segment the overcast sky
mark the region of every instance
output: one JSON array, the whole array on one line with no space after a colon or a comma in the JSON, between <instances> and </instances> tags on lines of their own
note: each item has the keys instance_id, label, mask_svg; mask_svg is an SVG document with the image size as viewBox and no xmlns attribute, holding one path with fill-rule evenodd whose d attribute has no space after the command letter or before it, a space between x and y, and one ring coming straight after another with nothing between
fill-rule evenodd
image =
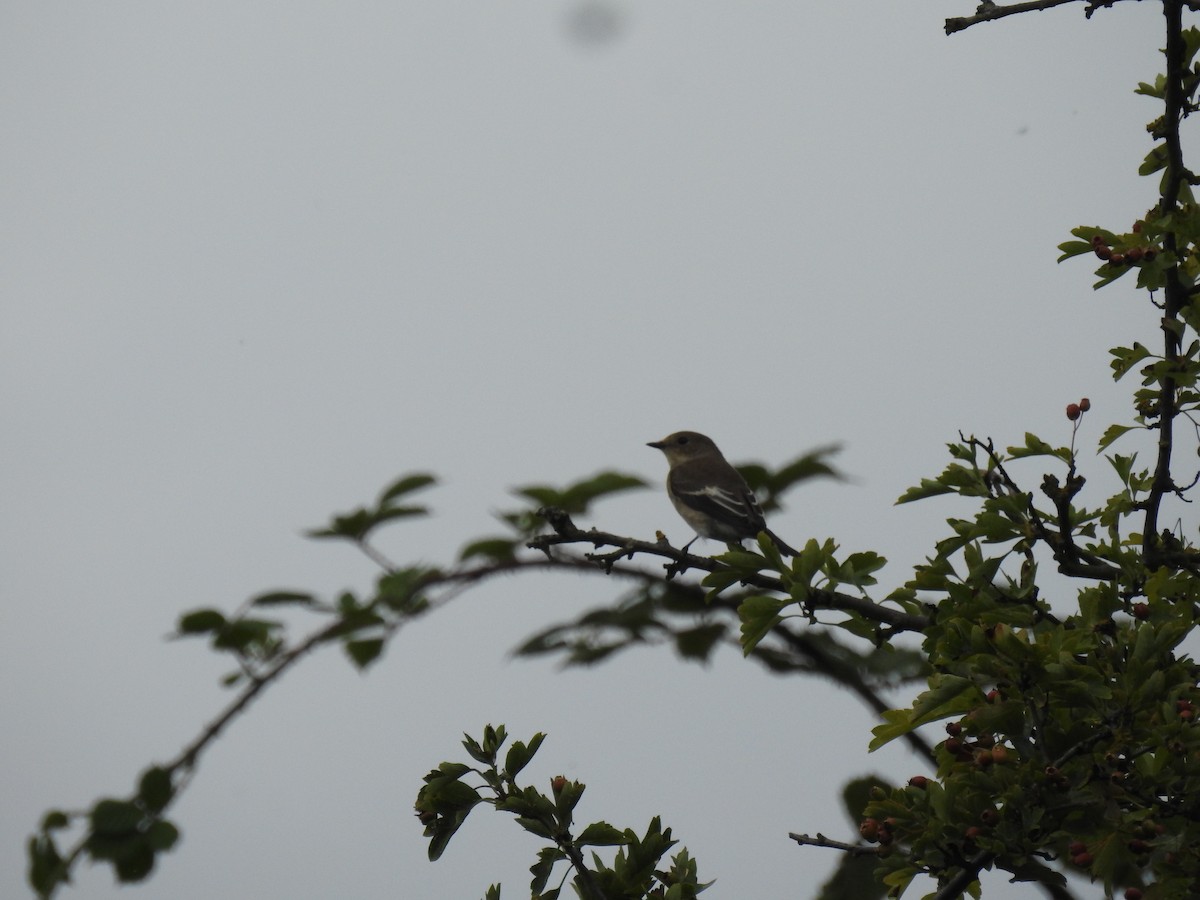
<instances>
[{"instance_id":1,"label":"overcast sky","mask_svg":"<svg viewBox=\"0 0 1200 900\"><path fill-rule=\"evenodd\" d=\"M366 591L376 571L348 548L304 539L301 531L371 497L401 471L436 470L444 483L426 496L437 516L390 530L379 543L397 561L450 561L465 541L490 532L514 485L563 482L613 467L661 482L666 463L644 444L682 427L708 432L733 460L779 464L819 445L841 441L852 484L804 486L772 524L792 544L817 536L889 556L884 585L896 585L931 550L955 504L890 505L906 487L941 470L959 429L1013 444L1028 430L1065 444L1065 403L1091 396L1085 443L1125 410L1108 374L1107 347L1153 336L1155 315L1125 284L1094 295L1087 262L1055 266L1056 246L1077 223L1125 228L1153 202L1154 181L1136 177L1156 107L1131 89L1158 72L1161 19L1154 4L1125 4L1084 21L1080 5L943 35L944 16L970 14L975 4L669 0L290 2L0 4L0 261L5 313L0 335L0 587L0 895L25 896L23 842L45 810L127 793L144 765L172 757L228 699L216 682L229 666L198 644L164 641L184 609L236 605L269 587ZM402 634L365 678L331 650L302 664L221 738L174 812L184 837L146 886L121 897L479 897L492 880L521 897L538 844L502 816L477 813L434 865L410 809L422 775L489 722L550 736L527 775L543 783L560 771L589 785L576 817L642 830L657 813L697 858L715 897L808 897L835 862L832 852L791 845L788 830L854 836L836 803L843 781L872 770L900 780L925 769L900 743L868 756L870 717L854 700L814 680L778 680L727 650L707 669L681 663L666 650L632 652L590 672L507 655L530 632L615 596L602 579L520 578L483 586ZM585 525L680 542L691 536L658 489L605 501ZM83 868L72 897L115 897L108 868ZM1089 459L1083 473L1101 481L1107 464Z\"/></svg>"}]
</instances>

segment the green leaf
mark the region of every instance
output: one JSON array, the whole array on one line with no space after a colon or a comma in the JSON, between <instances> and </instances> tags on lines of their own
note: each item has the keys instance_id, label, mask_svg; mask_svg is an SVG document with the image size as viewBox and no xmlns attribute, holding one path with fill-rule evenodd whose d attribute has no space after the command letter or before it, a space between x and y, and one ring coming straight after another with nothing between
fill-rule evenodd
<instances>
[{"instance_id":1,"label":"green leaf","mask_svg":"<svg viewBox=\"0 0 1200 900\"><path fill-rule=\"evenodd\" d=\"M606 822L601 821L590 824L580 833L575 842L577 846L607 846L624 845L630 843L630 838L626 833Z\"/></svg>"},{"instance_id":2,"label":"green leaf","mask_svg":"<svg viewBox=\"0 0 1200 900\"><path fill-rule=\"evenodd\" d=\"M220 611L213 609L200 609L185 614L179 619L178 630L179 634L201 634L218 630L225 626L227 620Z\"/></svg>"},{"instance_id":3,"label":"green leaf","mask_svg":"<svg viewBox=\"0 0 1200 900\"><path fill-rule=\"evenodd\" d=\"M744 654L748 655L754 648L782 619L779 613L790 601L768 596L752 596L745 599L738 607L738 614L741 621L741 642Z\"/></svg>"},{"instance_id":4,"label":"green leaf","mask_svg":"<svg viewBox=\"0 0 1200 900\"><path fill-rule=\"evenodd\" d=\"M1102 451L1106 449L1119 438L1126 433L1132 430L1136 430L1137 426L1125 426L1117 424L1111 424L1105 431L1098 443L1098 450Z\"/></svg>"},{"instance_id":5,"label":"green leaf","mask_svg":"<svg viewBox=\"0 0 1200 900\"><path fill-rule=\"evenodd\" d=\"M539 837L547 839L553 839L554 835L554 829L540 819L523 816L518 816L516 819L517 823L526 831Z\"/></svg>"},{"instance_id":6,"label":"green leaf","mask_svg":"<svg viewBox=\"0 0 1200 900\"><path fill-rule=\"evenodd\" d=\"M465 545L459 553L459 561L465 561L476 557L480 557L495 562L508 562L514 559L519 542L508 538L497 537L477 540Z\"/></svg>"},{"instance_id":7,"label":"green leaf","mask_svg":"<svg viewBox=\"0 0 1200 900\"><path fill-rule=\"evenodd\" d=\"M1143 161L1138 170L1138 174L1144 176L1152 174L1165 168L1169 161L1169 153L1165 143L1160 143L1153 148L1146 156Z\"/></svg>"},{"instance_id":8,"label":"green leaf","mask_svg":"<svg viewBox=\"0 0 1200 900\"><path fill-rule=\"evenodd\" d=\"M161 852L172 849L179 839L180 834L178 828L170 822L165 820L157 820L150 825L146 832L146 841L153 850Z\"/></svg>"},{"instance_id":9,"label":"green leaf","mask_svg":"<svg viewBox=\"0 0 1200 900\"><path fill-rule=\"evenodd\" d=\"M139 784L138 798L150 812L160 812L170 801L174 792L170 773L164 768L156 766L148 769L142 774Z\"/></svg>"},{"instance_id":10,"label":"green leaf","mask_svg":"<svg viewBox=\"0 0 1200 900\"><path fill-rule=\"evenodd\" d=\"M102 799L96 803L90 813L91 829L97 835L118 837L136 833L138 828L144 817L143 812L132 802L110 799Z\"/></svg>"},{"instance_id":11,"label":"green leaf","mask_svg":"<svg viewBox=\"0 0 1200 900\"><path fill-rule=\"evenodd\" d=\"M380 495L378 505L383 507L399 496L405 495L435 484L437 480L434 475L426 473L416 473L403 476L386 488Z\"/></svg>"},{"instance_id":12,"label":"green leaf","mask_svg":"<svg viewBox=\"0 0 1200 900\"><path fill-rule=\"evenodd\" d=\"M44 815L40 826L42 831L48 831L65 828L69 826L69 818L66 813L59 810L51 810Z\"/></svg>"},{"instance_id":13,"label":"green leaf","mask_svg":"<svg viewBox=\"0 0 1200 900\"><path fill-rule=\"evenodd\" d=\"M515 779L516 775L524 768L536 753L545 737L544 733L539 732L531 738L528 745L520 741L513 742L506 755L504 770L507 776Z\"/></svg>"},{"instance_id":14,"label":"green leaf","mask_svg":"<svg viewBox=\"0 0 1200 900\"><path fill-rule=\"evenodd\" d=\"M919 485L906 490L894 503L898 505L949 493L953 493L954 489L937 480L931 479L922 479Z\"/></svg>"},{"instance_id":15,"label":"green leaf","mask_svg":"<svg viewBox=\"0 0 1200 900\"><path fill-rule=\"evenodd\" d=\"M380 656L386 642L379 637L345 641L344 648L347 654L355 665L361 670L366 668Z\"/></svg>"},{"instance_id":16,"label":"green leaf","mask_svg":"<svg viewBox=\"0 0 1200 900\"><path fill-rule=\"evenodd\" d=\"M682 657L686 659L705 660L709 658L714 647L724 636L727 629L725 623L708 623L691 628L680 630L674 635L677 650Z\"/></svg>"},{"instance_id":17,"label":"green leaf","mask_svg":"<svg viewBox=\"0 0 1200 900\"><path fill-rule=\"evenodd\" d=\"M911 710L891 710L884 713L884 723L875 727L872 732L874 736L868 747L873 751L927 723L968 711L980 699L980 689L970 680L960 676L945 674L935 674L929 678L930 688L921 694Z\"/></svg>"},{"instance_id":18,"label":"green leaf","mask_svg":"<svg viewBox=\"0 0 1200 900\"><path fill-rule=\"evenodd\" d=\"M313 605L317 599L311 594L302 592L286 591L276 591L258 595L249 602L254 606L302 605L306 606Z\"/></svg>"}]
</instances>

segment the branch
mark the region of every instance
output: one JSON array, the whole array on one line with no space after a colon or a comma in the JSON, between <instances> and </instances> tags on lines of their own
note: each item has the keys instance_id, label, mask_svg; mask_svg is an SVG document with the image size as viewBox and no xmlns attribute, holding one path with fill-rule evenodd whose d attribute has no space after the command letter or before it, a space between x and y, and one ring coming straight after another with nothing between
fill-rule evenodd
<instances>
[{"instance_id":1,"label":"branch","mask_svg":"<svg viewBox=\"0 0 1200 900\"><path fill-rule=\"evenodd\" d=\"M1167 157L1159 209L1160 216L1169 216L1178 209L1180 194L1188 173L1184 167L1179 128L1185 109L1184 74L1186 46L1182 31L1182 0L1164 0L1164 14L1166 18L1166 86L1164 98L1163 134ZM1143 549L1149 569L1160 563L1157 557L1159 548L1158 517L1163 498L1176 489L1170 470L1173 445L1173 422L1179 413L1176 380L1167 374L1162 380L1159 395L1159 440L1153 481L1146 502L1146 518L1143 530ZM1166 274L1164 286L1164 313L1162 319L1164 342L1163 360L1168 364L1178 362L1182 327L1179 317L1189 298L1177 263ZM1177 261L1179 249L1175 229L1167 229L1164 239L1164 249Z\"/></svg>"},{"instance_id":2,"label":"branch","mask_svg":"<svg viewBox=\"0 0 1200 900\"><path fill-rule=\"evenodd\" d=\"M977 880L981 871L991 865L995 856L989 851L980 851L961 869L934 894L931 900L958 900L971 884Z\"/></svg>"},{"instance_id":3,"label":"branch","mask_svg":"<svg viewBox=\"0 0 1200 900\"><path fill-rule=\"evenodd\" d=\"M945 33L949 35L962 31L974 25L1003 18L1012 15L1035 11L1041 11L1074 2L1083 2L1083 0L1033 0L999 7L991 0L982 0L974 16L947 18L945 22ZM1118 0L1090 0L1084 15L1089 19L1097 9L1111 7Z\"/></svg>"},{"instance_id":4,"label":"branch","mask_svg":"<svg viewBox=\"0 0 1200 900\"><path fill-rule=\"evenodd\" d=\"M605 554L585 554L584 558L610 571L617 561L623 558L631 559L638 553L660 557L673 561L666 567L668 579L690 568L711 572L734 571L731 567L716 559L694 555L672 547L665 539L649 542L594 529L580 530L562 509L543 507L537 511L551 526L555 533L536 536L528 541L526 546L550 555L550 547L581 543L591 544L595 547L615 547L615 551ZM868 599L834 591L809 588L806 604L811 608L835 610L859 615L868 620L888 626L894 632L922 632L930 623L928 618L877 604ZM781 579L760 573L739 573L741 582L746 585L786 594L789 590Z\"/></svg>"},{"instance_id":5,"label":"branch","mask_svg":"<svg viewBox=\"0 0 1200 900\"><path fill-rule=\"evenodd\" d=\"M803 846L811 846L841 850L849 855L857 857L866 856L879 856L886 852L886 848L859 844L851 844L830 839L818 832L815 837L805 834L789 833L788 837Z\"/></svg>"}]
</instances>

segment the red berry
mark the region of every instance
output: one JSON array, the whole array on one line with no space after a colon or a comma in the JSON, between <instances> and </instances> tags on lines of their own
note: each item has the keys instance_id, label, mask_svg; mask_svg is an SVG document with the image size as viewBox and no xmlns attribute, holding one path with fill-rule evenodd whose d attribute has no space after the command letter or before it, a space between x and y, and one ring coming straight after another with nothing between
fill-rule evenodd
<instances>
[{"instance_id":1,"label":"red berry","mask_svg":"<svg viewBox=\"0 0 1200 900\"><path fill-rule=\"evenodd\" d=\"M951 736L958 736L962 730L962 725L957 722L950 722L945 725L946 732Z\"/></svg>"},{"instance_id":2,"label":"red berry","mask_svg":"<svg viewBox=\"0 0 1200 900\"><path fill-rule=\"evenodd\" d=\"M1143 602L1137 602L1132 608L1132 615L1136 618L1142 620L1147 619L1150 615L1150 609L1147 603Z\"/></svg>"},{"instance_id":3,"label":"red berry","mask_svg":"<svg viewBox=\"0 0 1200 900\"><path fill-rule=\"evenodd\" d=\"M1144 249L1143 256L1144 260L1148 262L1153 261L1157 254L1158 250L1154 247L1148 247Z\"/></svg>"},{"instance_id":4,"label":"red berry","mask_svg":"<svg viewBox=\"0 0 1200 900\"><path fill-rule=\"evenodd\" d=\"M980 837L983 833L982 829L977 826L970 826L964 830L964 836L967 840L972 841Z\"/></svg>"},{"instance_id":5,"label":"red berry","mask_svg":"<svg viewBox=\"0 0 1200 900\"><path fill-rule=\"evenodd\" d=\"M1136 854L1142 854L1147 852L1151 847L1143 840L1136 838L1129 840L1127 847L1130 851Z\"/></svg>"},{"instance_id":6,"label":"red berry","mask_svg":"<svg viewBox=\"0 0 1200 900\"><path fill-rule=\"evenodd\" d=\"M1195 711L1191 709L1185 709L1179 711L1178 715L1181 720L1186 721L1191 721L1195 715Z\"/></svg>"},{"instance_id":7,"label":"red berry","mask_svg":"<svg viewBox=\"0 0 1200 900\"><path fill-rule=\"evenodd\" d=\"M1136 246L1130 248L1126 253L1127 260L1131 263L1136 263L1142 260L1144 253L1144 248Z\"/></svg>"},{"instance_id":8,"label":"red berry","mask_svg":"<svg viewBox=\"0 0 1200 900\"><path fill-rule=\"evenodd\" d=\"M873 818L867 818L860 823L859 830L862 837L869 842L873 843L878 840L879 828L879 824L877 820Z\"/></svg>"},{"instance_id":9,"label":"red berry","mask_svg":"<svg viewBox=\"0 0 1200 900\"><path fill-rule=\"evenodd\" d=\"M1009 758L1009 751L1005 746L1001 745L993 748L992 751L993 761L997 764L1003 764L1007 762Z\"/></svg>"},{"instance_id":10,"label":"red berry","mask_svg":"<svg viewBox=\"0 0 1200 900\"><path fill-rule=\"evenodd\" d=\"M957 754L964 748L961 739L954 737L946 739L944 746L947 751L952 754Z\"/></svg>"},{"instance_id":11,"label":"red berry","mask_svg":"<svg viewBox=\"0 0 1200 900\"><path fill-rule=\"evenodd\" d=\"M1002 699L1001 692L997 689L993 689L987 692L986 697L987 702L994 703Z\"/></svg>"},{"instance_id":12,"label":"red berry","mask_svg":"<svg viewBox=\"0 0 1200 900\"><path fill-rule=\"evenodd\" d=\"M999 812L993 809L985 809L980 815L980 820L984 825L993 826L999 821Z\"/></svg>"},{"instance_id":13,"label":"red berry","mask_svg":"<svg viewBox=\"0 0 1200 900\"><path fill-rule=\"evenodd\" d=\"M1081 413L1079 405L1075 403L1067 404L1066 411L1066 415L1069 420L1074 421L1078 419Z\"/></svg>"},{"instance_id":14,"label":"red berry","mask_svg":"<svg viewBox=\"0 0 1200 900\"><path fill-rule=\"evenodd\" d=\"M928 779L926 776L918 775L909 779L908 784L913 787L924 790L928 784Z\"/></svg>"},{"instance_id":15,"label":"red berry","mask_svg":"<svg viewBox=\"0 0 1200 900\"><path fill-rule=\"evenodd\" d=\"M1112 253L1108 261L1110 266L1117 267L1125 264L1126 258L1124 254L1120 253Z\"/></svg>"},{"instance_id":16,"label":"red berry","mask_svg":"<svg viewBox=\"0 0 1200 900\"><path fill-rule=\"evenodd\" d=\"M1090 410L1091 406L1090 399L1085 397L1080 400L1078 405L1081 412L1086 412Z\"/></svg>"},{"instance_id":17,"label":"red berry","mask_svg":"<svg viewBox=\"0 0 1200 900\"><path fill-rule=\"evenodd\" d=\"M1143 900L1143 892L1141 889L1134 887L1129 887L1124 893L1124 900Z\"/></svg>"},{"instance_id":18,"label":"red berry","mask_svg":"<svg viewBox=\"0 0 1200 900\"><path fill-rule=\"evenodd\" d=\"M1074 841L1069 844L1068 849L1068 853L1073 856L1078 855L1087 851L1087 847L1085 843L1080 841Z\"/></svg>"},{"instance_id":19,"label":"red berry","mask_svg":"<svg viewBox=\"0 0 1200 900\"><path fill-rule=\"evenodd\" d=\"M1085 852L1072 857L1072 862L1077 866L1085 868L1090 866L1093 861L1093 856L1089 853Z\"/></svg>"},{"instance_id":20,"label":"red berry","mask_svg":"<svg viewBox=\"0 0 1200 900\"><path fill-rule=\"evenodd\" d=\"M992 751L986 749L977 751L974 756L974 762L977 767L982 768L990 767L994 761L994 757Z\"/></svg>"},{"instance_id":21,"label":"red berry","mask_svg":"<svg viewBox=\"0 0 1200 900\"><path fill-rule=\"evenodd\" d=\"M1091 240L1093 247L1106 245L1107 243L1106 239L1100 234L1095 234Z\"/></svg>"},{"instance_id":22,"label":"red berry","mask_svg":"<svg viewBox=\"0 0 1200 900\"><path fill-rule=\"evenodd\" d=\"M1113 255L1111 248L1104 244L1094 245L1094 252L1096 256L1102 260L1109 261Z\"/></svg>"}]
</instances>

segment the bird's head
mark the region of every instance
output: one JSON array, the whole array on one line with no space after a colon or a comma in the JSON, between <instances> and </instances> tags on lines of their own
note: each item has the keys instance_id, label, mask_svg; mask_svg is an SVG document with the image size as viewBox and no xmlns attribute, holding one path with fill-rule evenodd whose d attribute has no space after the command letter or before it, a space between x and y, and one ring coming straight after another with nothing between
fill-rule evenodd
<instances>
[{"instance_id":1,"label":"bird's head","mask_svg":"<svg viewBox=\"0 0 1200 900\"><path fill-rule=\"evenodd\" d=\"M719 456L720 452L713 441L705 435L696 432L686 431L680 431L670 435L660 441L650 442L646 445L661 450L665 455L669 464L673 466L693 459L714 454Z\"/></svg>"}]
</instances>

